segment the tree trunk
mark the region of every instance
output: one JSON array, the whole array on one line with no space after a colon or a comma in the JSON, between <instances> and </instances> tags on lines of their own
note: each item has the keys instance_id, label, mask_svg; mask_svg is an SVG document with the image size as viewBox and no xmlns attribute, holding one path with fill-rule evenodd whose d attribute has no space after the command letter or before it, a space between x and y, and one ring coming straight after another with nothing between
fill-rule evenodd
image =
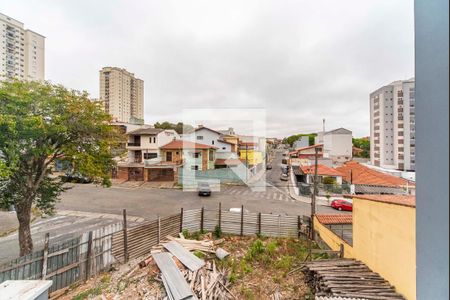
<instances>
[{"instance_id":1,"label":"tree trunk","mask_svg":"<svg viewBox=\"0 0 450 300\"><path fill-rule=\"evenodd\" d=\"M30 227L31 213L31 201L24 200L20 203L16 205L17 216L19 223L19 238L20 256L28 255L28 254L32 253L33 249L33 243L31 235Z\"/></svg>"}]
</instances>

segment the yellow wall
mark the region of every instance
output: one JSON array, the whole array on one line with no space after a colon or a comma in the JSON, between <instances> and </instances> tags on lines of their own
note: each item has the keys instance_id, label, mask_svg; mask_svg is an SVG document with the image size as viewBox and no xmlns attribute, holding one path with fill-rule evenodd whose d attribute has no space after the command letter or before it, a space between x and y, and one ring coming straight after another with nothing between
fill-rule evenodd
<instances>
[{"instance_id":1,"label":"yellow wall","mask_svg":"<svg viewBox=\"0 0 450 300\"><path fill-rule=\"evenodd\" d=\"M344 257L347 258L353 258L354 254L353 247L348 244L343 240L335 234L328 228L323 225L318 221L316 217L314 217L314 226L315 230L320 237L330 248L331 249L335 251L340 251L340 245L343 244L344 246Z\"/></svg>"},{"instance_id":2,"label":"yellow wall","mask_svg":"<svg viewBox=\"0 0 450 300\"><path fill-rule=\"evenodd\" d=\"M240 159L248 159L248 163L252 165L254 165L259 164L263 162L263 157L262 152L252 150L248 150L248 154L246 156L246 150L240 150Z\"/></svg>"},{"instance_id":3,"label":"yellow wall","mask_svg":"<svg viewBox=\"0 0 450 300\"><path fill-rule=\"evenodd\" d=\"M415 226L415 208L360 199L354 199L353 204L353 242L354 256L369 266L373 271L377 272L396 287L397 291L402 294L408 299L416 299L416 279Z\"/></svg>"}]
</instances>

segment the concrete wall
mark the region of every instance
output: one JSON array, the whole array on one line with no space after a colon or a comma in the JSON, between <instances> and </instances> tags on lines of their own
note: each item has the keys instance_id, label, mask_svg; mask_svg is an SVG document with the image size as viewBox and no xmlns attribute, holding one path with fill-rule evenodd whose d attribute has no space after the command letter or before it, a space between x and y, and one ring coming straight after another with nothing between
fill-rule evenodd
<instances>
[{"instance_id":1,"label":"concrete wall","mask_svg":"<svg viewBox=\"0 0 450 300\"><path fill-rule=\"evenodd\" d=\"M352 134L333 134L331 133L324 136L324 156L328 155L328 157L336 159L340 161L347 161L351 160L352 156Z\"/></svg>"},{"instance_id":2,"label":"concrete wall","mask_svg":"<svg viewBox=\"0 0 450 300\"><path fill-rule=\"evenodd\" d=\"M339 251L340 249L340 244L344 245L344 257L347 258L354 258L355 256L353 247L349 245L349 244L339 237L328 228L321 224L317 219L317 217L314 217L314 226L315 230L320 238L321 239L327 244L329 248L335 251Z\"/></svg>"},{"instance_id":3,"label":"concrete wall","mask_svg":"<svg viewBox=\"0 0 450 300\"><path fill-rule=\"evenodd\" d=\"M416 289L415 270L416 272L415 227L416 223L415 216L415 208L392 204L383 203L359 199L353 200L353 243L354 257L362 261L370 267L373 271L377 272L395 286L398 292L402 294L408 299L416 299Z\"/></svg>"},{"instance_id":4,"label":"concrete wall","mask_svg":"<svg viewBox=\"0 0 450 300\"><path fill-rule=\"evenodd\" d=\"M436 299L449 299L449 166L449 62L449 0L415 0L415 22L416 32L415 36L416 70L416 113L417 153L416 158L417 182L417 296L419 300ZM436 149L443 149L440 153L436 154Z\"/></svg>"}]
</instances>

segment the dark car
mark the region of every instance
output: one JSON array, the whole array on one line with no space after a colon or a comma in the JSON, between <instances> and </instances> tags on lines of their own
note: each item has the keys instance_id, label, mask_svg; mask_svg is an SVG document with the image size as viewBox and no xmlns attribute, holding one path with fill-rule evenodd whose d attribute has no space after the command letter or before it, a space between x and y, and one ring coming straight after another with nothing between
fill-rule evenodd
<instances>
[{"instance_id":1,"label":"dark car","mask_svg":"<svg viewBox=\"0 0 450 300\"><path fill-rule=\"evenodd\" d=\"M78 173L67 173L62 176L61 177L61 181L65 182L78 183L91 183L92 181L92 179L88 177L82 175Z\"/></svg>"},{"instance_id":2,"label":"dark car","mask_svg":"<svg viewBox=\"0 0 450 300\"><path fill-rule=\"evenodd\" d=\"M211 194L211 189L208 183L199 183L198 186L198 195L201 196L210 196Z\"/></svg>"},{"instance_id":3,"label":"dark car","mask_svg":"<svg viewBox=\"0 0 450 300\"><path fill-rule=\"evenodd\" d=\"M271 164L267 164L266 166L266 170L271 170L272 169L272 165Z\"/></svg>"},{"instance_id":4,"label":"dark car","mask_svg":"<svg viewBox=\"0 0 450 300\"><path fill-rule=\"evenodd\" d=\"M331 207L332 207L340 211L352 211L352 202L342 199L338 199L340 200L333 200L331 203Z\"/></svg>"}]
</instances>

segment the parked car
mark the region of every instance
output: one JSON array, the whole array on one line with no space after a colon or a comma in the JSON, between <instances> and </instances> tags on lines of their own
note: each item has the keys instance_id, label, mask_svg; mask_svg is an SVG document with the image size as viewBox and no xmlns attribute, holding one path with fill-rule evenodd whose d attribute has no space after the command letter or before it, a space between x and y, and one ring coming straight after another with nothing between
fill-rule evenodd
<instances>
[{"instance_id":1,"label":"parked car","mask_svg":"<svg viewBox=\"0 0 450 300\"><path fill-rule=\"evenodd\" d=\"M208 183L204 182L198 184L198 195L201 196L210 196L211 194L211 189Z\"/></svg>"},{"instance_id":2,"label":"parked car","mask_svg":"<svg viewBox=\"0 0 450 300\"><path fill-rule=\"evenodd\" d=\"M271 164L267 164L266 166L266 170L271 170L272 169L272 165Z\"/></svg>"},{"instance_id":3,"label":"parked car","mask_svg":"<svg viewBox=\"0 0 450 300\"><path fill-rule=\"evenodd\" d=\"M340 200L333 200L331 203L331 207L340 211L352 211L352 202L342 199L338 199Z\"/></svg>"},{"instance_id":4,"label":"parked car","mask_svg":"<svg viewBox=\"0 0 450 300\"><path fill-rule=\"evenodd\" d=\"M280 180L284 181L288 181L289 178L287 174L286 173L282 173L280 177Z\"/></svg>"},{"instance_id":5,"label":"parked car","mask_svg":"<svg viewBox=\"0 0 450 300\"><path fill-rule=\"evenodd\" d=\"M282 159L282 164L287 165L287 159Z\"/></svg>"},{"instance_id":6,"label":"parked car","mask_svg":"<svg viewBox=\"0 0 450 300\"><path fill-rule=\"evenodd\" d=\"M288 166L284 165L282 167L281 165L281 170L283 174L289 174L289 170Z\"/></svg>"},{"instance_id":7,"label":"parked car","mask_svg":"<svg viewBox=\"0 0 450 300\"><path fill-rule=\"evenodd\" d=\"M82 175L78 173L67 173L62 176L61 177L61 181L65 182L78 183L91 183L92 181L92 179L88 177Z\"/></svg>"}]
</instances>

